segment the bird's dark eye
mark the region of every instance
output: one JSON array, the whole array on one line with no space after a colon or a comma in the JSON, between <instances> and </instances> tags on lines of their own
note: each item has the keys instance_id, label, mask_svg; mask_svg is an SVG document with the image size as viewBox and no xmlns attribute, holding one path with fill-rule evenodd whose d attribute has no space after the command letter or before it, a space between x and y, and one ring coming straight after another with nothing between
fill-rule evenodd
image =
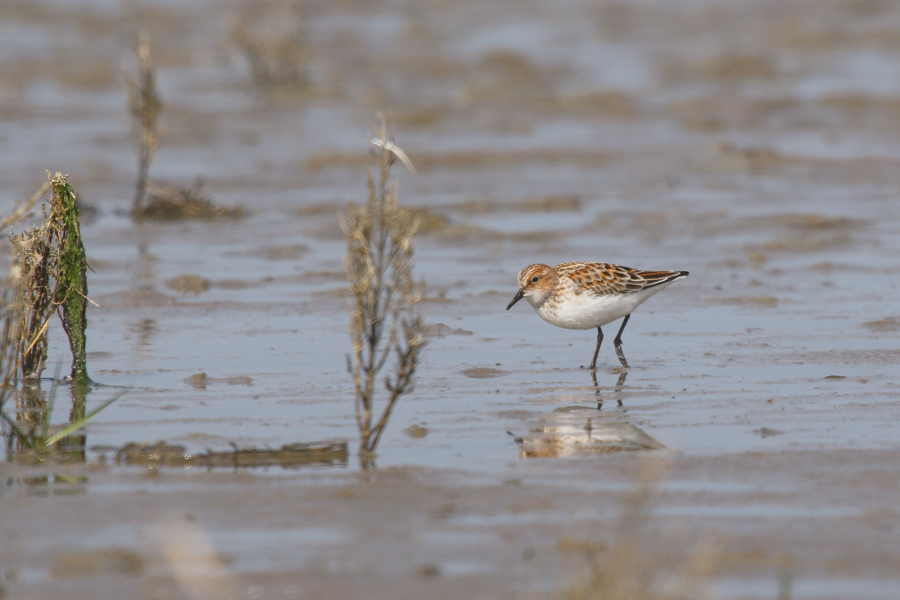
<instances>
[{"instance_id":1,"label":"bird's dark eye","mask_svg":"<svg viewBox=\"0 0 900 600\"><path fill-rule=\"evenodd\" d=\"M531 282L534 283L538 281L539 279L539 277L537 276L535 276L531 278Z\"/></svg>"}]
</instances>

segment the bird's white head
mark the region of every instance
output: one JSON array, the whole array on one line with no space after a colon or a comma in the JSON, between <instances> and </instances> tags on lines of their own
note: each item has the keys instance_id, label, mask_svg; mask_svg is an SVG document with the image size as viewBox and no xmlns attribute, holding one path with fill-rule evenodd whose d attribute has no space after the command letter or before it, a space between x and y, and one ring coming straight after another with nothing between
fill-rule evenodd
<instances>
[{"instance_id":1,"label":"bird's white head","mask_svg":"<svg viewBox=\"0 0 900 600\"><path fill-rule=\"evenodd\" d=\"M544 264L532 264L521 270L518 276L519 291L507 307L507 311L517 302L524 297L534 307L540 306L552 293L558 277L556 270Z\"/></svg>"}]
</instances>

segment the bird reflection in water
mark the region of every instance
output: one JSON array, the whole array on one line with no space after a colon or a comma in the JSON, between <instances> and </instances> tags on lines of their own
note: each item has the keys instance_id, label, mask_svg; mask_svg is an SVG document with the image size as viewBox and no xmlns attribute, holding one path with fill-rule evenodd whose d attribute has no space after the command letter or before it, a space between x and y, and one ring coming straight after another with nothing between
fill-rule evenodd
<instances>
[{"instance_id":1,"label":"bird reflection in water","mask_svg":"<svg viewBox=\"0 0 900 600\"><path fill-rule=\"evenodd\" d=\"M537 426L530 428L528 434L514 438L519 446L519 458L578 456L613 453L623 451L650 450L661 449L665 446L634 425L620 420L619 413L608 414L598 412L604 402L596 376L592 371L597 403L597 409L580 405L561 407L539 418ZM622 371L614 388L618 407L622 405L621 393L627 374Z\"/></svg>"}]
</instances>

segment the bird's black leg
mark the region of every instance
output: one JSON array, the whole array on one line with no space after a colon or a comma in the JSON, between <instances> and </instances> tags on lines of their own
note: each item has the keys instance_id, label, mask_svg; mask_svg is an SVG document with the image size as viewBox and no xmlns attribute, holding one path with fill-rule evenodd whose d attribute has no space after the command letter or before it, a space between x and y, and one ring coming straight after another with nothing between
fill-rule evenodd
<instances>
[{"instance_id":1,"label":"bird's black leg","mask_svg":"<svg viewBox=\"0 0 900 600\"><path fill-rule=\"evenodd\" d=\"M623 353L622 348L622 343L621 336L624 329L630 317L630 314L625 316L622 324L614 340L614 344L617 355L623 367L629 367Z\"/></svg>"},{"instance_id":2,"label":"bird's black leg","mask_svg":"<svg viewBox=\"0 0 900 600\"><path fill-rule=\"evenodd\" d=\"M591 364L590 363L589 369L595 369L598 355L601 344L604 336L601 329L598 325L597 330L598 330L597 341Z\"/></svg>"},{"instance_id":3,"label":"bird's black leg","mask_svg":"<svg viewBox=\"0 0 900 600\"><path fill-rule=\"evenodd\" d=\"M599 385L596 374L596 370L591 370L591 377L593 382L594 388L594 392L596 397L597 405L597 410L601 410L603 403L603 399L600 393Z\"/></svg>"}]
</instances>

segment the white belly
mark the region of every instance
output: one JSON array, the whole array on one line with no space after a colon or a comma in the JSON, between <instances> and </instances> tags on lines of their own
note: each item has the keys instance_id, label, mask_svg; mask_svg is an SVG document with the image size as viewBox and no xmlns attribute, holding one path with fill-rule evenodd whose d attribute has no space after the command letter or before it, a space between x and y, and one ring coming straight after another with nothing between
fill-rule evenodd
<instances>
[{"instance_id":1,"label":"white belly","mask_svg":"<svg viewBox=\"0 0 900 600\"><path fill-rule=\"evenodd\" d=\"M599 296L591 293L572 294L567 296L564 301L554 303L552 297L547 299L543 304L534 307L537 313L547 322L562 328L582 330L599 327L626 316L632 312L648 298L668 285L664 284L644 290L628 294Z\"/></svg>"}]
</instances>

